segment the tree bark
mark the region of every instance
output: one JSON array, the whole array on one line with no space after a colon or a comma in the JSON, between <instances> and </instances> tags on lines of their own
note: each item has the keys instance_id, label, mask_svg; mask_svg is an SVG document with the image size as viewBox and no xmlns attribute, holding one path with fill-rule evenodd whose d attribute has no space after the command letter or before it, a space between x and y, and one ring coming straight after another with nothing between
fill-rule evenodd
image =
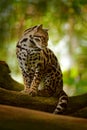
<instances>
[{"instance_id":1,"label":"tree bark","mask_svg":"<svg viewBox=\"0 0 87 130\"><path fill-rule=\"evenodd\" d=\"M77 130L87 130L87 120L85 119L80 118L76 118L65 116L51 114L38 111L37 111L21 108L9 106L0 105L0 130L36 130L34 129L39 130L74 130L72 129Z\"/></svg>"}]
</instances>

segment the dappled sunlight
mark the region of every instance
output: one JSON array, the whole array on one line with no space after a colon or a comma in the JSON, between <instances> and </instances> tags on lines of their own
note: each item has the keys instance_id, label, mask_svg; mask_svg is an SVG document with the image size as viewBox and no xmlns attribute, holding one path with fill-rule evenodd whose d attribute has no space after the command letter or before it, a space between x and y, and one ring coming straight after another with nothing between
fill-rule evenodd
<instances>
[{"instance_id":1,"label":"dappled sunlight","mask_svg":"<svg viewBox=\"0 0 87 130\"><path fill-rule=\"evenodd\" d=\"M68 36L66 36L62 39L60 39L62 40L57 43L59 44L54 45L50 40L49 43L49 48L51 48L54 52L59 60L59 63L60 61L62 71L65 71L71 69L73 65L73 61L69 53L69 50L67 44L68 40Z\"/></svg>"}]
</instances>

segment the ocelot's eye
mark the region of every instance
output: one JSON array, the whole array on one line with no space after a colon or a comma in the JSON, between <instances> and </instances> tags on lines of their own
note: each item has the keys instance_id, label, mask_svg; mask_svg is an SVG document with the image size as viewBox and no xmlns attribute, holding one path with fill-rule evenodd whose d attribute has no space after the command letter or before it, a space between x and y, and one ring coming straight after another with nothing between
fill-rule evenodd
<instances>
[{"instance_id":1,"label":"ocelot's eye","mask_svg":"<svg viewBox=\"0 0 87 130\"><path fill-rule=\"evenodd\" d=\"M38 42L40 42L40 38L36 38L34 39Z\"/></svg>"},{"instance_id":2,"label":"ocelot's eye","mask_svg":"<svg viewBox=\"0 0 87 130\"><path fill-rule=\"evenodd\" d=\"M20 42L23 43L21 42L26 42L28 39L29 38L25 38Z\"/></svg>"},{"instance_id":3,"label":"ocelot's eye","mask_svg":"<svg viewBox=\"0 0 87 130\"><path fill-rule=\"evenodd\" d=\"M33 38L31 34L30 37L31 38Z\"/></svg>"}]
</instances>

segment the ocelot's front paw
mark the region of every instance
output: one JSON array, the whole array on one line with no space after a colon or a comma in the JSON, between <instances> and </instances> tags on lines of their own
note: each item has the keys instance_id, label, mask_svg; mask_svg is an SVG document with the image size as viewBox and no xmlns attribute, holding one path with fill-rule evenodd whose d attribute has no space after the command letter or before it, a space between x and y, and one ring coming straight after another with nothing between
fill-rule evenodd
<instances>
[{"instance_id":1,"label":"ocelot's front paw","mask_svg":"<svg viewBox=\"0 0 87 130\"><path fill-rule=\"evenodd\" d=\"M37 94L37 92L36 88L32 87L31 87L28 92L29 92L29 95L34 96L38 95Z\"/></svg>"}]
</instances>

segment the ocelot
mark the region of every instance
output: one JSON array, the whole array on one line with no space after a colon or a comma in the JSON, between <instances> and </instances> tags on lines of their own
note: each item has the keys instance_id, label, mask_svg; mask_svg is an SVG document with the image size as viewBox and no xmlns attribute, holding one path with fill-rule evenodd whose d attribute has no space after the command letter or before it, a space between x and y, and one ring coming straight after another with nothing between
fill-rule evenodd
<instances>
[{"instance_id":1,"label":"ocelot","mask_svg":"<svg viewBox=\"0 0 87 130\"><path fill-rule=\"evenodd\" d=\"M25 30L22 36L18 42L16 48L16 52L19 64L22 72L25 88L25 92L33 96L38 95L38 96L42 96L51 97L49 96L57 97L58 99L58 103L53 113L58 114L59 112L59 114L65 111L65 109L67 106L68 101L68 97L66 93L64 92L63 87L63 81L62 72L58 61L52 50L51 50L47 47L48 45L48 40L49 38L48 33L48 29L45 29L41 26L43 25L38 25Z\"/></svg>"}]
</instances>

